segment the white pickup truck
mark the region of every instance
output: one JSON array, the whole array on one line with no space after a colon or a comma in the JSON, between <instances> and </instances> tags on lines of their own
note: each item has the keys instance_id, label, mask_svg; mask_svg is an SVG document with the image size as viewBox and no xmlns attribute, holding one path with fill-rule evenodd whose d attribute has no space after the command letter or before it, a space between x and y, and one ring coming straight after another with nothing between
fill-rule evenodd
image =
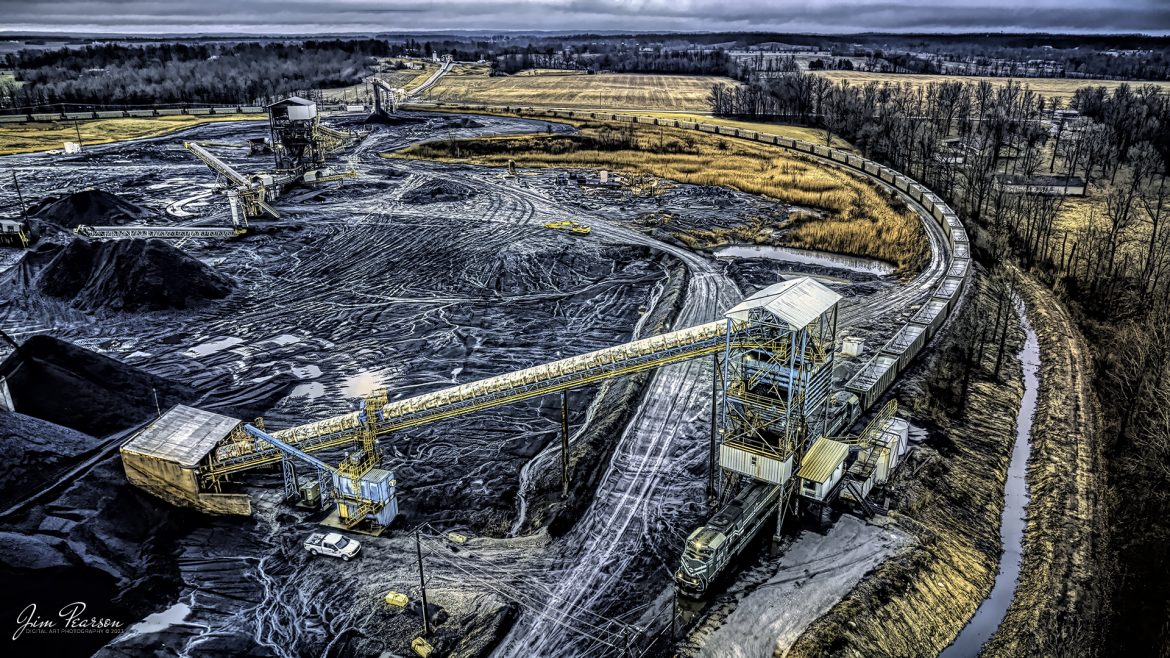
<instances>
[{"instance_id":1,"label":"white pickup truck","mask_svg":"<svg viewBox=\"0 0 1170 658\"><path fill-rule=\"evenodd\" d=\"M347 538L337 533L313 533L305 542L305 548L311 555L327 555L341 558L346 562L357 554L360 549L360 545L358 541Z\"/></svg>"}]
</instances>

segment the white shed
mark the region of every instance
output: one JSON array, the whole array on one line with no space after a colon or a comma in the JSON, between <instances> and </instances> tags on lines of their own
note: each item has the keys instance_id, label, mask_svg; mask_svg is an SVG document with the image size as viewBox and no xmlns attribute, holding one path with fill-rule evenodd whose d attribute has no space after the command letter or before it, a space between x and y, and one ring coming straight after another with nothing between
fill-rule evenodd
<instances>
[{"instance_id":1,"label":"white shed","mask_svg":"<svg viewBox=\"0 0 1170 658\"><path fill-rule=\"evenodd\" d=\"M848 446L843 443L820 436L812 445L802 459L797 477L800 481L800 495L824 502L844 474L844 462L848 454Z\"/></svg>"},{"instance_id":2,"label":"white shed","mask_svg":"<svg viewBox=\"0 0 1170 658\"><path fill-rule=\"evenodd\" d=\"M856 357L862 353L864 348L864 339L857 336L845 336L842 341L841 354L845 356Z\"/></svg>"}]
</instances>

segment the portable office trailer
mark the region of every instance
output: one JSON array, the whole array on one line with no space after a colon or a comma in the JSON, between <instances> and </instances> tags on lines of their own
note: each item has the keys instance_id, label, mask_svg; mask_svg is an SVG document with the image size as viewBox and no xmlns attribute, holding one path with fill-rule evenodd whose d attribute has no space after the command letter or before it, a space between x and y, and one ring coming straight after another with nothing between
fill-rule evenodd
<instances>
[{"instance_id":1,"label":"portable office trailer","mask_svg":"<svg viewBox=\"0 0 1170 658\"><path fill-rule=\"evenodd\" d=\"M799 494L807 498L824 502L841 479L845 470L844 463L848 453L848 446L842 443L821 436L811 446L802 459L800 468L796 476L799 481Z\"/></svg>"},{"instance_id":2,"label":"portable office trailer","mask_svg":"<svg viewBox=\"0 0 1170 658\"><path fill-rule=\"evenodd\" d=\"M723 443L720 447L720 467L760 480L779 485L785 483L792 476L793 458L792 454L783 460L754 451L748 450L740 446Z\"/></svg>"}]
</instances>

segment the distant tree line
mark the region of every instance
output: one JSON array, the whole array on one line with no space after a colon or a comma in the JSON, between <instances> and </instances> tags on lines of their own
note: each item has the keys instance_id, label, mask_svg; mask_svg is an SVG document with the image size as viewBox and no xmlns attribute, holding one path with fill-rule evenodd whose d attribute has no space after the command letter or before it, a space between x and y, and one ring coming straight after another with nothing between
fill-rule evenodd
<instances>
[{"instance_id":1,"label":"distant tree line","mask_svg":"<svg viewBox=\"0 0 1170 658\"><path fill-rule=\"evenodd\" d=\"M169 104L245 104L266 103L294 93L360 83L372 70L375 56L387 56L392 50L387 43L375 40L356 41L306 41L302 43L170 44L137 46L112 44L46 51L25 51L7 56L5 66L14 72L15 82L0 81L0 106L39 109L60 106L103 106Z\"/></svg>"},{"instance_id":2,"label":"distant tree line","mask_svg":"<svg viewBox=\"0 0 1170 658\"><path fill-rule=\"evenodd\" d=\"M542 52L530 47L521 52L502 54L493 59L496 73L511 74L532 68L550 68L627 73L704 75L732 76L738 74L739 69L724 50L641 48L611 44L605 47L594 45L577 48L558 48L548 47Z\"/></svg>"},{"instance_id":3,"label":"distant tree line","mask_svg":"<svg viewBox=\"0 0 1170 658\"><path fill-rule=\"evenodd\" d=\"M1044 97L1018 82L938 82L919 87L886 83L838 84L794 70L777 77L756 77L745 86L715 85L710 100L715 114L796 123L825 128L853 143L864 154L912 176L942 195L962 216L978 257L985 263L1017 262L1057 290L1092 343L1099 366L1093 381L1105 409L1109 523L1100 576L1113 592L1100 606L1105 645L1120 655L1156 655L1170 643L1170 570L1170 358L1170 180L1170 98L1153 86L1082 87L1068 100ZM1013 190L1004 175L1053 177L1057 186L1084 178L1093 201L1069 201L1065 196ZM1072 109L1081 116L1067 119L1062 111ZM1070 213L1069 203L1079 204L1080 213Z\"/></svg>"},{"instance_id":4,"label":"distant tree line","mask_svg":"<svg viewBox=\"0 0 1170 658\"><path fill-rule=\"evenodd\" d=\"M706 34L508 35L491 37L383 35L368 39L326 40L261 39L253 42L208 38L165 44L131 39L55 50L28 50L4 56L0 68L13 71L15 79L0 76L0 108L50 109L55 105L130 105L226 103L260 103L293 93L312 95L312 90L354 84L370 73L370 57L449 55L459 61L486 61L496 74L511 74L530 68L546 68L634 73L720 75L746 81L754 74L785 72L775 56L745 58L734 50L752 49L757 52L828 51L830 56L813 59L812 69L851 69L855 64L864 71L925 73L944 72L989 75L1170 79L1170 38L1137 36L986 35L858 35L840 36L726 32Z\"/></svg>"}]
</instances>

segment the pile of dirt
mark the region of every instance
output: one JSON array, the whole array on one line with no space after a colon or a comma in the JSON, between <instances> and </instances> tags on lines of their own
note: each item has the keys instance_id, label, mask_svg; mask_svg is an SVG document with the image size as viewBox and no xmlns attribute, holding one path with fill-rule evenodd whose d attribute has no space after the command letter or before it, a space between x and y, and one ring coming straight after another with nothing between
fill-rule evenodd
<instances>
[{"instance_id":1,"label":"pile of dirt","mask_svg":"<svg viewBox=\"0 0 1170 658\"><path fill-rule=\"evenodd\" d=\"M0 364L0 376L6 379L17 412L95 436L104 436L149 419L157 413L155 398L157 394L159 408L166 409L177 403L191 403L196 396L190 388L50 336L38 335L30 338Z\"/></svg>"},{"instance_id":2,"label":"pile of dirt","mask_svg":"<svg viewBox=\"0 0 1170 658\"><path fill-rule=\"evenodd\" d=\"M415 204L426 204L430 203L459 201L474 196L476 192L472 187L453 180L439 180L435 179L426 182L403 194L401 200L406 203Z\"/></svg>"},{"instance_id":3,"label":"pile of dirt","mask_svg":"<svg viewBox=\"0 0 1170 658\"><path fill-rule=\"evenodd\" d=\"M131 203L113 194L95 189L88 189L58 198L49 197L38 202L31 210L35 218L61 228L72 229L79 225L119 225L141 222L156 216L151 210Z\"/></svg>"},{"instance_id":4,"label":"pile of dirt","mask_svg":"<svg viewBox=\"0 0 1170 658\"><path fill-rule=\"evenodd\" d=\"M211 300L224 298L232 291L232 281L162 240L145 239L93 242L78 238L74 240L56 255L41 274L37 282L38 289L46 295L69 300L74 307L84 310L105 309L127 311L177 309L191 308Z\"/></svg>"}]
</instances>

